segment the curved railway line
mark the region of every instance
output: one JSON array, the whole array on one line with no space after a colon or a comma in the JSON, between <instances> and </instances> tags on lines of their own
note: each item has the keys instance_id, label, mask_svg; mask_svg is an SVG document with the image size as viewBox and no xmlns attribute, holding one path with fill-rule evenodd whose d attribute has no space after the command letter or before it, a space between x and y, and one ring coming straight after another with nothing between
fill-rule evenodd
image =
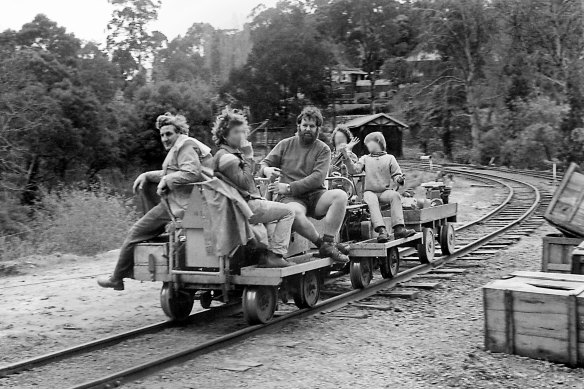
<instances>
[{"instance_id":1,"label":"curved railway line","mask_svg":"<svg viewBox=\"0 0 584 389\"><path fill-rule=\"evenodd\" d=\"M192 314L185 326L169 322L162 322L34 358L0 367L0 376L9 377L0 380L0 388L6 379L17 377L23 384L38 387L49 383L42 378L54 371L66 372L66 376L57 378L60 384L50 383L54 387L69 386L73 388L112 388L152 374L166 368L242 341L243 339L276 329L293 320L332 311L351 303L371 296L381 291L394 288L421 275L430 273L440 267L446 268L458 259L471 260L475 257L492 255L534 230L543 222L542 215L551 196L546 190L520 180L470 168L445 167L446 171L505 188L507 196L499 206L479 219L459 226L456 230L458 244L454 253L448 256L436 256L435 261L429 264L411 266L391 279L382 279L378 276L366 289L351 290L348 282L338 283L343 277L332 279L328 284L333 296L323 300L311 309L293 309L287 304L270 323L241 328L240 305L227 305ZM400 249L401 261L418 261L412 255L414 249ZM150 344L152 333L156 333L156 343L166 347L157 347L154 353ZM91 371L78 368L89 361L93 362ZM71 372L67 368L68 364L78 367ZM192 344L185 345L186 336Z\"/></svg>"}]
</instances>

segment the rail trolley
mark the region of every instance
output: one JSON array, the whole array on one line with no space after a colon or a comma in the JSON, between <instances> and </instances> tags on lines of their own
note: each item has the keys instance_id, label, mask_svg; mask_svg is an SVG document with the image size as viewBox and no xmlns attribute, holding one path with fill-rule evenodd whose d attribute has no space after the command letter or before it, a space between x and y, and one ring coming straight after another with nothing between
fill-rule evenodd
<instances>
[{"instance_id":1,"label":"rail trolley","mask_svg":"<svg viewBox=\"0 0 584 389\"><path fill-rule=\"evenodd\" d=\"M255 264L255 253L252 247L241 245L225 255L217 255L216 240L211 227L211 215L207 205L209 193L202 182L193 185L188 207L182 220L173 219L169 226L168 234L147 242L137 244L134 253L134 267L133 278L142 281L162 281L160 296L161 307L168 317L175 320L185 320L190 314L196 299L203 308L209 308L214 300L228 302L241 300L244 317L249 324L265 323L271 320L276 310L278 298L287 301L290 296L299 308L311 308L318 302L323 279L336 266L330 258L316 257L309 241L293 233L286 259L295 265L284 268L258 268ZM371 230L366 207L359 199L354 181L350 180L352 193L339 239L351 242L350 263L344 270L349 271L353 288L364 288L370 283L374 269L378 264L383 277L388 278L397 274L399 267L399 247L410 246L417 247L421 262L430 262L434 259L435 236L439 237L442 250L446 255L454 249L454 229L450 223L456 220L456 204L439 204L438 198L444 195L445 187L440 183L427 186L427 196L434 196L435 205L422 209L405 211L406 224L417 231L414 236L378 244ZM234 220L224 220L226 226ZM318 229L319 221L313 221Z\"/></svg>"}]
</instances>

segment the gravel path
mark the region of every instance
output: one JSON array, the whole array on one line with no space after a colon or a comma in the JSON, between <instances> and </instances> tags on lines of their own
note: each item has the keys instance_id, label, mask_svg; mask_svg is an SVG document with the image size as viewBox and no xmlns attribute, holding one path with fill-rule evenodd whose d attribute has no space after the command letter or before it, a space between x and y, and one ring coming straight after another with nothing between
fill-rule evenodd
<instances>
[{"instance_id":1,"label":"gravel path","mask_svg":"<svg viewBox=\"0 0 584 389\"><path fill-rule=\"evenodd\" d=\"M483 349L483 313L481 287L489 281L518 270L540 270L541 237L556 230L544 225L530 237L526 238L487 261L477 261L477 267L450 280L445 280L441 289L422 293L418 299L410 300L375 297L367 304L380 306L380 309L365 309L352 306L333 312L290 324L277 332L250 339L243 343L167 370L146 380L127 385L128 388L347 388L355 387L390 388L584 388L584 369L571 369L562 365L510 355L489 353Z\"/></svg>"}]
</instances>

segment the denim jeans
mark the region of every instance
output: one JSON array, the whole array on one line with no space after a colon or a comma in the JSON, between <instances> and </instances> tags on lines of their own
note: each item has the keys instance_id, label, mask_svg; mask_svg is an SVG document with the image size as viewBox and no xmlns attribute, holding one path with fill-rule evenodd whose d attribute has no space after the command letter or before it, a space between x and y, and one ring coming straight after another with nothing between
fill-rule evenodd
<instances>
[{"instance_id":1,"label":"denim jeans","mask_svg":"<svg viewBox=\"0 0 584 389\"><path fill-rule=\"evenodd\" d=\"M399 225L404 225L403 207L402 206L400 194L396 191L392 190L387 190L383 192L364 191L363 198L369 209L371 217L371 222L374 229L381 226L385 226L381 212L380 204L390 204L391 208L391 221L392 227Z\"/></svg>"},{"instance_id":2,"label":"denim jeans","mask_svg":"<svg viewBox=\"0 0 584 389\"><path fill-rule=\"evenodd\" d=\"M134 247L137 243L154 238L164 232L166 224L172 221L166 207L161 203L159 203L152 208L132 226L125 240L122 245L119 256L112 278L117 280L121 280L125 277L131 277L134 264ZM141 200L144 201L144 195L141 191Z\"/></svg>"},{"instance_id":3,"label":"denim jeans","mask_svg":"<svg viewBox=\"0 0 584 389\"><path fill-rule=\"evenodd\" d=\"M268 249L276 254L285 255L287 252L291 234L292 225L294 221L294 213L286 204L265 200L253 199L248 201L248 204L253 213L249 220L251 224L261 223L266 225L269 243Z\"/></svg>"}]
</instances>

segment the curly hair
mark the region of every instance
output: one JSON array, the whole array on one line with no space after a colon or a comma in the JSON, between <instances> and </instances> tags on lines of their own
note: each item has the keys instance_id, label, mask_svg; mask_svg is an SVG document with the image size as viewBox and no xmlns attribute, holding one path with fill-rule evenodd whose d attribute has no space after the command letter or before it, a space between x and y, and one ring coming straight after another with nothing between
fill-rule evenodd
<instances>
[{"instance_id":1,"label":"curly hair","mask_svg":"<svg viewBox=\"0 0 584 389\"><path fill-rule=\"evenodd\" d=\"M227 143L225 139L228 135L230 130L237 125L245 125L247 130L248 123L246 117L241 111L237 109L233 109L226 107L216 119L215 123L212 130L212 139L216 146Z\"/></svg>"},{"instance_id":2,"label":"curly hair","mask_svg":"<svg viewBox=\"0 0 584 389\"><path fill-rule=\"evenodd\" d=\"M160 130L159 129L165 126L170 125L174 126L178 134L188 135L189 131L189 126L187 123L186 118L182 115L172 115L169 111L164 114L157 117L156 122L156 129Z\"/></svg>"},{"instance_id":3,"label":"curly hair","mask_svg":"<svg viewBox=\"0 0 584 389\"><path fill-rule=\"evenodd\" d=\"M302 119L313 120L314 120L317 127L321 127L324 121L321 111L316 107L314 106L306 106L298 116L297 118L297 122L298 126L301 123Z\"/></svg>"},{"instance_id":4,"label":"curly hair","mask_svg":"<svg viewBox=\"0 0 584 389\"><path fill-rule=\"evenodd\" d=\"M341 133L346 137L348 144L351 140L352 136L352 134L350 130L347 126L343 125L338 125L332 133L332 138L331 136L332 142L332 149L334 150L336 149L335 140L335 135L340 132Z\"/></svg>"}]
</instances>

